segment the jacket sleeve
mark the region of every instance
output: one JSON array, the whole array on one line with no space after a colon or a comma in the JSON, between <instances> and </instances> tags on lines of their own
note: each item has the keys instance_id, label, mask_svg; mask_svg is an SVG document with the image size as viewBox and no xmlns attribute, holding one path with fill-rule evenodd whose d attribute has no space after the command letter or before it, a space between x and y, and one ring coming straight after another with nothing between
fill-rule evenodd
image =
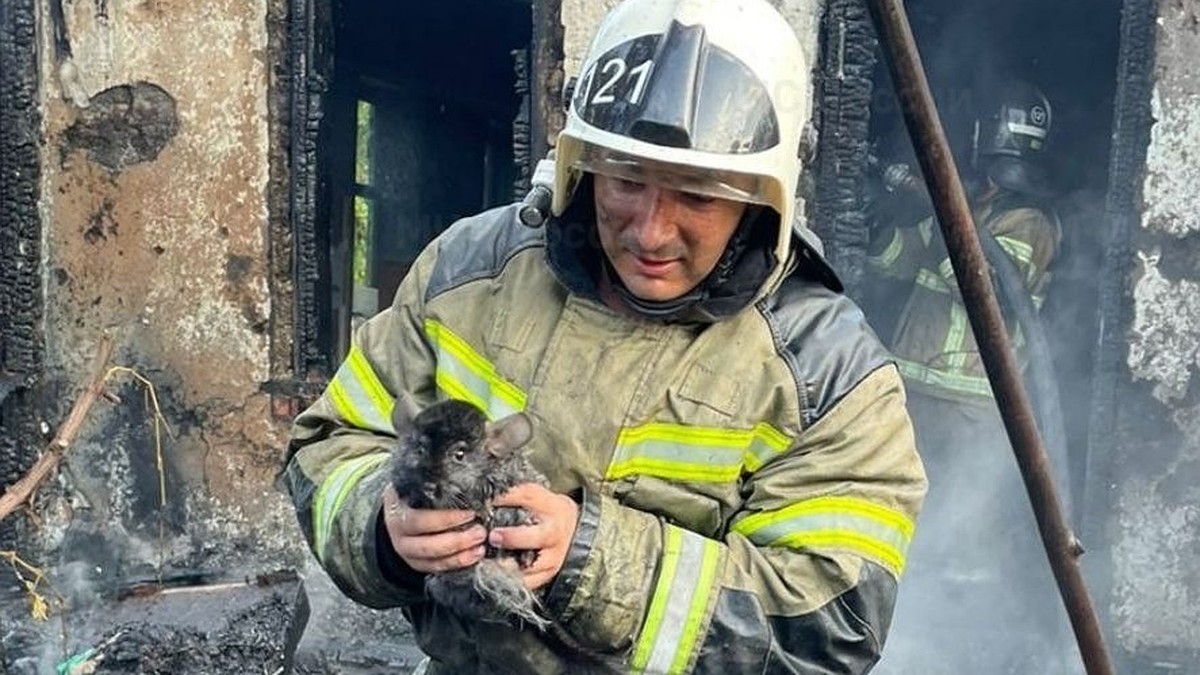
<instances>
[{"instance_id":1,"label":"jacket sleeve","mask_svg":"<svg viewBox=\"0 0 1200 675\"><path fill-rule=\"evenodd\" d=\"M407 390L422 404L434 400L435 359L423 332L423 290L436 256L436 245L426 248L400 286L393 305L363 324L354 334L349 353L318 400L297 417L293 425L283 477L296 509L299 523L316 558L343 592L362 604L377 608L404 605L418 600L423 589L423 577L409 569L390 548L381 521L381 495L387 483L387 459L396 440L390 414L398 391Z\"/></svg>"},{"instance_id":2,"label":"jacket sleeve","mask_svg":"<svg viewBox=\"0 0 1200 675\"><path fill-rule=\"evenodd\" d=\"M798 439L787 452L758 469L744 482L745 505L732 519L723 540L706 538L604 496L586 495L578 529L564 567L547 593L547 607L574 638L590 648L609 653L627 652L632 673L864 673L877 661L887 633L900 574L926 484L905 407L903 390L896 368L889 364L873 371Z\"/></svg>"},{"instance_id":3,"label":"jacket sleeve","mask_svg":"<svg viewBox=\"0 0 1200 675\"><path fill-rule=\"evenodd\" d=\"M915 225L886 228L874 238L868 251L867 264L880 275L894 279L905 280L915 279L930 255L936 225L932 217L927 217Z\"/></svg>"},{"instance_id":4,"label":"jacket sleeve","mask_svg":"<svg viewBox=\"0 0 1200 675\"><path fill-rule=\"evenodd\" d=\"M989 227L1001 247L1025 275L1026 286L1031 291L1036 305L1041 306L1040 294L1048 280L1049 268L1057 254L1061 238L1060 227L1054 217L1039 209L1026 207L1012 210L997 218Z\"/></svg>"},{"instance_id":5,"label":"jacket sleeve","mask_svg":"<svg viewBox=\"0 0 1200 675\"><path fill-rule=\"evenodd\" d=\"M1041 210L1030 207L1023 207L1002 212L986 224L1001 248L1023 274L1036 306L1040 307L1042 301L1041 292L1049 278L1049 268L1057 253L1061 237L1057 222ZM955 296L961 301L961 296L949 257L943 244L940 248L942 256L936 267L937 273Z\"/></svg>"}]
</instances>

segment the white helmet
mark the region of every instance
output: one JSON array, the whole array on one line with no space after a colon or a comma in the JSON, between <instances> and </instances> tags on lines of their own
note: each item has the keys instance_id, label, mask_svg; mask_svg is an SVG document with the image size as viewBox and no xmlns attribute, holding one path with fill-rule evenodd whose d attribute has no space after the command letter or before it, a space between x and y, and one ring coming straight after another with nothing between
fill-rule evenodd
<instances>
[{"instance_id":1,"label":"white helmet","mask_svg":"<svg viewBox=\"0 0 1200 675\"><path fill-rule=\"evenodd\" d=\"M557 146L552 211L559 216L566 210L584 171L620 176L624 172L674 176L678 189L770 206L780 215L780 234L775 253L778 259L786 259L794 209L802 130L810 115L810 69L793 29L766 0L626 0L605 16L589 48Z\"/></svg>"}]
</instances>

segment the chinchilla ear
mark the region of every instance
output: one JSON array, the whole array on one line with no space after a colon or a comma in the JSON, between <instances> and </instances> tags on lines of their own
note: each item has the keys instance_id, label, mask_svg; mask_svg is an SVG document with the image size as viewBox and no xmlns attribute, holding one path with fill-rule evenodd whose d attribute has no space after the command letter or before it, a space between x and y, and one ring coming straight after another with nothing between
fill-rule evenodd
<instances>
[{"instance_id":1,"label":"chinchilla ear","mask_svg":"<svg viewBox=\"0 0 1200 675\"><path fill-rule=\"evenodd\" d=\"M486 447L491 454L497 456L502 456L527 444L531 439L533 434L531 421L528 416L521 412L517 412L493 423L488 423Z\"/></svg>"},{"instance_id":2,"label":"chinchilla ear","mask_svg":"<svg viewBox=\"0 0 1200 675\"><path fill-rule=\"evenodd\" d=\"M395 402L392 413L392 422L397 436L406 436L413 429L415 417L421 412L421 408L409 392L401 391Z\"/></svg>"}]
</instances>

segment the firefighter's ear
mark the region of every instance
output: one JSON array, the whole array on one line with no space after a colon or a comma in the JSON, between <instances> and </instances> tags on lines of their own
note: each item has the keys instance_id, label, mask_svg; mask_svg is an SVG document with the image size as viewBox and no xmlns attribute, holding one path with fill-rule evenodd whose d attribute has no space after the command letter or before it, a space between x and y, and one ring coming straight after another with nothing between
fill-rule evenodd
<instances>
[{"instance_id":1,"label":"firefighter's ear","mask_svg":"<svg viewBox=\"0 0 1200 675\"><path fill-rule=\"evenodd\" d=\"M421 412L421 408L409 392L401 391L395 402L392 413L392 423L397 436L406 436L413 429L416 416Z\"/></svg>"}]
</instances>

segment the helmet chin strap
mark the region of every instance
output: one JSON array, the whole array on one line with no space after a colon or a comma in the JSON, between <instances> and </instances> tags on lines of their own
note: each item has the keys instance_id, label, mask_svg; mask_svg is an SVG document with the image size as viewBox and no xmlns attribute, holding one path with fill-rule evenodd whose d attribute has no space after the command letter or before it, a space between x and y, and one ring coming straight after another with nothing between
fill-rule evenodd
<instances>
[{"instance_id":1,"label":"helmet chin strap","mask_svg":"<svg viewBox=\"0 0 1200 675\"><path fill-rule=\"evenodd\" d=\"M722 256L712 271L694 288L678 297L661 301L649 300L638 297L626 287L606 256L604 256L604 272L608 277L613 290L620 300L637 313L651 319L666 320L679 316L691 306L708 298L713 288L727 280L734 271L749 242L752 228L764 207L757 205L748 205Z\"/></svg>"}]
</instances>

